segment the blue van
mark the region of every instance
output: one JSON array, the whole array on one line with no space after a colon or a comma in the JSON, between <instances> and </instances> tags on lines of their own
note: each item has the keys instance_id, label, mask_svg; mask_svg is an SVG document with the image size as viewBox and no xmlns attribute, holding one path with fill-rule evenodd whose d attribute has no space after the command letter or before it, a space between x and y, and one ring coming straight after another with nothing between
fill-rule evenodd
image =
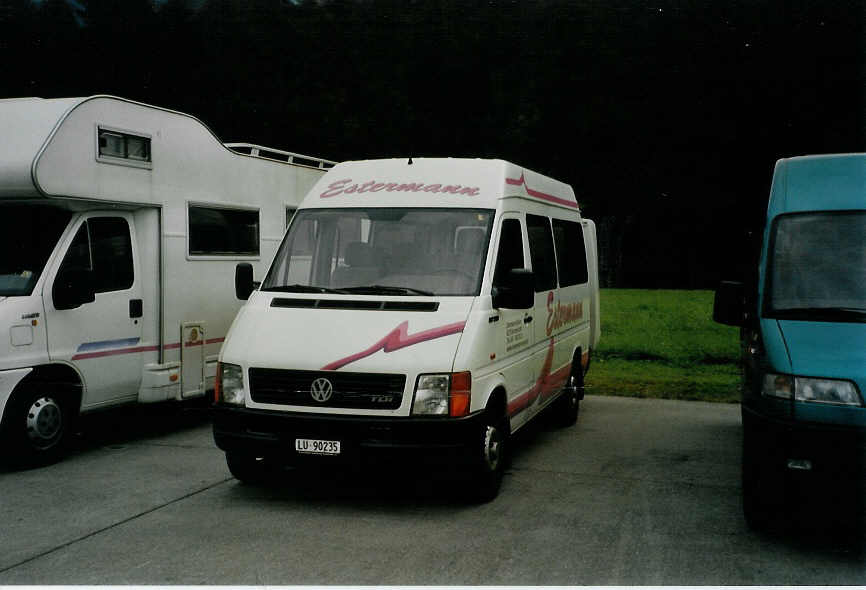
<instances>
[{"instance_id":1,"label":"blue van","mask_svg":"<svg viewBox=\"0 0 866 590\"><path fill-rule=\"evenodd\" d=\"M852 520L862 501L863 435L866 430L866 253L866 154L795 157L776 162L756 278L746 283L723 282L715 294L714 319L722 323L741 326L744 377L742 397L743 445L743 503L746 520L753 526L767 525L770 518L781 520L795 518L792 508L802 509L844 506Z\"/></svg>"}]
</instances>

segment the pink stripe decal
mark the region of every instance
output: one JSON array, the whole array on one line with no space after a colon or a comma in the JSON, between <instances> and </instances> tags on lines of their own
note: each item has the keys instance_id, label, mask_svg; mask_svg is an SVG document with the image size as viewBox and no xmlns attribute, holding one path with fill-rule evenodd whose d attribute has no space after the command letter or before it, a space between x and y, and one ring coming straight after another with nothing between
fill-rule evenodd
<instances>
[{"instance_id":1,"label":"pink stripe decal","mask_svg":"<svg viewBox=\"0 0 866 590\"><path fill-rule=\"evenodd\" d=\"M538 379L533 387L513 400L508 405L509 416L513 416L523 411L539 398L546 399L560 390L566 382L571 371L570 363L551 374L551 369L554 350L554 341L551 337L545 361Z\"/></svg>"},{"instance_id":2,"label":"pink stripe decal","mask_svg":"<svg viewBox=\"0 0 866 590\"><path fill-rule=\"evenodd\" d=\"M79 360L102 357L119 355L154 351L158 350L158 346L145 346L139 347L117 349L100 351L96 352L78 354L73 356L71 360Z\"/></svg>"},{"instance_id":3,"label":"pink stripe decal","mask_svg":"<svg viewBox=\"0 0 866 590\"><path fill-rule=\"evenodd\" d=\"M73 356L70 360L80 360L110 356L156 351L160 348L157 346L144 346L140 347L125 348L78 354ZM223 342L225 337L206 340L203 344L214 344ZM164 348L167 350L180 348L181 342L167 344ZM201 341L193 343L185 343L185 346L191 346L202 345Z\"/></svg>"},{"instance_id":4,"label":"pink stripe decal","mask_svg":"<svg viewBox=\"0 0 866 590\"><path fill-rule=\"evenodd\" d=\"M372 355L380 350L388 353L423 342L463 332L466 322L458 322L420 332L409 336L408 331L408 321L404 321L374 345L358 353L333 362L325 366L320 370L336 370L348 364Z\"/></svg>"},{"instance_id":5,"label":"pink stripe decal","mask_svg":"<svg viewBox=\"0 0 866 590\"><path fill-rule=\"evenodd\" d=\"M528 194L533 197L538 198L573 208L580 208L577 202L566 199L531 189L526 182L524 173L522 173L520 177L517 179L506 178L506 183L510 185L519 186L523 186Z\"/></svg>"}]
</instances>

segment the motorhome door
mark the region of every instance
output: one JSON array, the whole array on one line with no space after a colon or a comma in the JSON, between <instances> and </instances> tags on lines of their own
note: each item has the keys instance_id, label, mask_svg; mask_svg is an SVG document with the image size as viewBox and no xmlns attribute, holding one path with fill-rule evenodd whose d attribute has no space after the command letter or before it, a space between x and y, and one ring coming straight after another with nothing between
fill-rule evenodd
<instances>
[{"instance_id":1,"label":"motorhome door","mask_svg":"<svg viewBox=\"0 0 866 590\"><path fill-rule=\"evenodd\" d=\"M74 225L65 245L65 253L49 278L43 291L46 314L49 355L52 360L70 362L83 377L85 388L83 406L97 406L103 403L128 397L136 399L141 379L142 321L141 281L132 215L124 212L83 214L72 221Z\"/></svg>"}]
</instances>

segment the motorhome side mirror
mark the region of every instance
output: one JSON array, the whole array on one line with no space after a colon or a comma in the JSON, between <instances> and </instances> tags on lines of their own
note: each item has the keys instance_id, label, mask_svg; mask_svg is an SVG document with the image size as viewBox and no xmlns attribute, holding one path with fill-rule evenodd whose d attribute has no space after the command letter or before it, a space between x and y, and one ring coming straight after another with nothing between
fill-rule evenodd
<instances>
[{"instance_id":1,"label":"motorhome side mirror","mask_svg":"<svg viewBox=\"0 0 866 590\"><path fill-rule=\"evenodd\" d=\"M55 309L60 310L65 310L77 308L83 304L95 301L95 294L91 270L80 268L67 268L58 273L52 289L52 297Z\"/></svg>"},{"instance_id":2,"label":"motorhome side mirror","mask_svg":"<svg viewBox=\"0 0 866 590\"><path fill-rule=\"evenodd\" d=\"M534 306L534 273L529 270L516 268L508 271L502 284L494 285L492 296L492 304L494 308L519 309L528 309Z\"/></svg>"},{"instance_id":3,"label":"motorhome side mirror","mask_svg":"<svg viewBox=\"0 0 866 590\"><path fill-rule=\"evenodd\" d=\"M242 300L247 300L255 288L253 280L253 267L249 262L237 263L235 277L235 291L237 299Z\"/></svg>"},{"instance_id":4,"label":"motorhome side mirror","mask_svg":"<svg viewBox=\"0 0 866 590\"><path fill-rule=\"evenodd\" d=\"M713 312L713 321L720 323L735 326L743 326L745 319L745 291L744 284L740 282L730 281L722 281L715 292Z\"/></svg>"}]
</instances>

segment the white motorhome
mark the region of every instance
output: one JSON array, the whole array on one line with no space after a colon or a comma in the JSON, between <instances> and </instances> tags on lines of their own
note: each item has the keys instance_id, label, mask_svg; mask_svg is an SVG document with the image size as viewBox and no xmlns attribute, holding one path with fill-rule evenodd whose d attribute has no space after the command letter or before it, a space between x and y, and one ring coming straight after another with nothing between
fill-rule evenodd
<instances>
[{"instance_id":1,"label":"white motorhome","mask_svg":"<svg viewBox=\"0 0 866 590\"><path fill-rule=\"evenodd\" d=\"M233 323L222 349L218 371L214 425L215 443L226 452L228 468L240 481L262 481L281 463L336 469L340 462L395 455L423 466L437 459L469 467L474 483L468 493L483 500L498 493L508 437L549 405L557 406L558 416L565 426L577 420L585 373L600 333L596 239L594 222L582 218L571 186L504 161L469 159L396 159L339 163L317 182L299 208L259 290L254 290L248 271L238 272L239 297L250 297Z\"/></svg>"},{"instance_id":2,"label":"white motorhome","mask_svg":"<svg viewBox=\"0 0 866 590\"><path fill-rule=\"evenodd\" d=\"M0 455L22 464L55 459L76 414L125 403L175 400L201 396L213 385L218 351L240 303L228 290L238 260L259 268L271 260L292 213L304 195L333 163L247 144L222 144L203 123L189 115L114 97L96 96L84 98L0 100L0 331Z\"/></svg>"}]
</instances>

